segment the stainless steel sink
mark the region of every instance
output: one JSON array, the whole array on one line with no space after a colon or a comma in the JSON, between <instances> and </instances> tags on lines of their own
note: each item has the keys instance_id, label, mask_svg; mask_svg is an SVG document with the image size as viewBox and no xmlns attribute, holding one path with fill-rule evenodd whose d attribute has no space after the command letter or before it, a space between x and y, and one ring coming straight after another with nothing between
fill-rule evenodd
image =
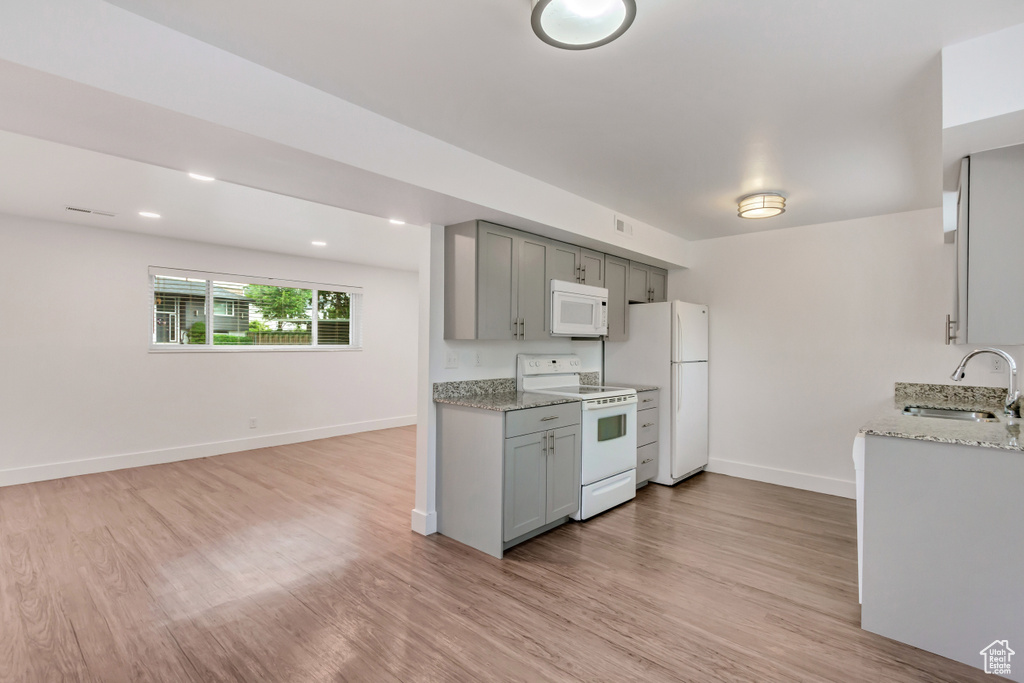
<instances>
[{"instance_id":1,"label":"stainless steel sink","mask_svg":"<svg viewBox=\"0 0 1024 683\"><path fill-rule=\"evenodd\" d=\"M998 418L993 413L985 411L972 411L948 409L925 408L915 407L905 407L903 411L905 415L940 418L967 421L982 422L998 422Z\"/></svg>"}]
</instances>

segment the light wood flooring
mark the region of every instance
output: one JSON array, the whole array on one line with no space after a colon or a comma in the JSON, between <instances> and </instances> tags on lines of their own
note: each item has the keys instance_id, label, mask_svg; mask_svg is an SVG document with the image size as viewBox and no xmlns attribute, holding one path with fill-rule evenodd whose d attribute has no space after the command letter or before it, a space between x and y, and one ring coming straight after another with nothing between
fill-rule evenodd
<instances>
[{"instance_id":1,"label":"light wood flooring","mask_svg":"<svg viewBox=\"0 0 1024 683\"><path fill-rule=\"evenodd\" d=\"M855 511L853 501L705 473L674 488L647 486L635 501L583 524L569 524L516 548L501 562L438 535L422 537L409 530L414 474L414 429L401 428L203 459L0 489L0 681L53 683L59 681L269 681L293 683L314 681L993 681L978 670L860 630L856 583Z\"/></svg>"}]
</instances>

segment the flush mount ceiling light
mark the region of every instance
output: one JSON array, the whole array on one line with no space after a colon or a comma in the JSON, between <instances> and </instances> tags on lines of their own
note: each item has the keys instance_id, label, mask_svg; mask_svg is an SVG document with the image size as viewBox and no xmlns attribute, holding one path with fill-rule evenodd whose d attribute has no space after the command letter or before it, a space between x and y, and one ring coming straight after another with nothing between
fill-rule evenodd
<instances>
[{"instance_id":1,"label":"flush mount ceiling light","mask_svg":"<svg viewBox=\"0 0 1024 683\"><path fill-rule=\"evenodd\" d=\"M323 241L312 241L311 244L318 247L323 247L327 246L327 243Z\"/></svg>"},{"instance_id":2,"label":"flush mount ceiling light","mask_svg":"<svg viewBox=\"0 0 1024 683\"><path fill-rule=\"evenodd\" d=\"M191 172L187 175L193 179L205 182L211 182L216 179L213 177Z\"/></svg>"},{"instance_id":3,"label":"flush mount ceiling light","mask_svg":"<svg viewBox=\"0 0 1024 683\"><path fill-rule=\"evenodd\" d=\"M396 219L389 219L389 222L394 225L404 225L405 221L404 220Z\"/></svg>"},{"instance_id":4,"label":"flush mount ceiling light","mask_svg":"<svg viewBox=\"0 0 1024 683\"><path fill-rule=\"evenodd\" d=\"M532 25L535 32L541 40L555 47L572 50L590 49L609 43L623 34L633 22L636 12L635 0L533 0Z\"/></svg>"},{"instance_id":5,"label":"flush mount ceiling light","mask_svg":"<svg viewBox=\"0 0 1024 683\"><path fill-rule=\"evenodd\" d=\"M749 195L740 199L738 203L738 217L752 219L774 217L785 212L786 198L779 193L769 192Z\"/></svg>"},{"instance_id":6,"label":"flush mount ceiling light","mask_svg":"<svg viewBox=\"0 0 1024 683\"><path fill-rule=\"evenodd\" d=\"M161 218L160 214L154 212L146 211L140 211L139 214L140 216L148 218Z\"/></svg>"}]
</instances>

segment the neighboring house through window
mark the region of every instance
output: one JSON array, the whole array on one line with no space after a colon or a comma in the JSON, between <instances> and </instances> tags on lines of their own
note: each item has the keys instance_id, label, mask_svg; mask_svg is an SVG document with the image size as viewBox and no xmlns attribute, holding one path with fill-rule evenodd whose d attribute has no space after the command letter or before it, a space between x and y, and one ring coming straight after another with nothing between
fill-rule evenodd
<instances>
[{"instance_id":1,"label":"neighboring house through window","mask_svg":"<svg viewBox=\"0 0 1024 683\"><path fill-rule=\"evenodd\" d=\"M301 282L150 267L153 300L151 347L160 349L193 350L227 347L236 349L255 348L293 348L361 349L360 322L362 291L359 287ZM205 304L212 300L212 308Z\"/></svg>"}]
</instances>

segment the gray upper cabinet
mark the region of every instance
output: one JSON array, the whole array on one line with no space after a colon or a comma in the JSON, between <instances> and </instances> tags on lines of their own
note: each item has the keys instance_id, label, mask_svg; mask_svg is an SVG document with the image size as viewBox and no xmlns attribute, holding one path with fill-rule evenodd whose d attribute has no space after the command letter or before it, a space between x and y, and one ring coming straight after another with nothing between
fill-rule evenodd
<instances>
[{"instance_id":1,"label":"gray upper cabinet","mask_svg":"<svg viewBox=\"0 0 1024 683\"><path fill-rule=\"evenodd\" d=\"M548 272L548 280L554 279L578 283L580 270L580 248L569 244L553 241L549 243L551 251L550 268Z\"/></svg>"},{"instance_id":2,"label":"gray upper cabinet","mask_svg":"<svg viewBox=\"0 0 1024 683\"><path fill-rule=\"evenodd\" d=\"M550 325L548 286L547 274L550 268L551 247L545 240L521 232L516 244L519 250L517 291L518 313L520 321L519 338L529 340L547 338Z\"/></svg>"},{"instance_id":3,"label":"gray upper cabinet","mask_svg":"<svg viewBox=\"0 0 1024 683\"><path fill-rule=\"evenodd\" d=\"M650 267L650 271L649 278L651 290L651 302L663 302L667 301L667 270L654 267Z\"/></svg>"},{"instance_id":4,"label":"gray upper cabinet","mask_svg":"<svg viewBox=\"0 0 1024 683\"><path fill-rule=\"evenodd\" d=\"M580 281L584 284L591 286L602 287L606 287L605 280L605 255L600 253L585 249L580 249L581 274Z\"/></svg>"},{"instance_id":5,"label":"gray upper cabinet","mask_svg":"<svg viewBox=\"0 0 1024 683\"><path fill-rule=\"evenodd\" d=\"M467 330L467 335L454 338L513 339L518 331L518 288L520 264L519 259L520 246L513 231L484 223L479 226L477 254L468 256L479 260L478 286L468 282L462 287L468 295L475 289L477 294L474 304L478 317L476 330Z\"/></svg>"},{"instance_id":6,"label":"gray upper cabinet","mask_svg":"<svg viewBox=\"0 0 1024 683\"><path fill-rule=\"evenodd\" d=\"M540 339L548 337L549 322L548 280L550 241L529 234L481 221L474 221L445 227L445 339L479 339L483 340Z\"/></svg>"},{"instance_id":7,"label":"gray upper cabinet","mask_svg":"<svg viewBox=\"0 0 1024 683\"><path fill-rule=\"evenodd\" d=\"M607 340L615 342L628 340L628 320L627 289L630 261L606 254L605 261L605 287L609 290L608 313L608 333Z\"/></svg>"},{"instance_id":8,"label":"gray upper cabinet","mask_svg":"<svg viewBox=\"0 0 1024 683\"><path fill-rule=\"evenodd\" d=\"M667 300L667 270L636 262L631 261L629 265L628 299L630 303L640 303L663 302Z\"/></svg>"},{"instance_id":9,"label":"gray upper cabinet","mask_svg":"<svg viewBox=\"0 0 1024 683\"><path fill-rule=\"evenodd\" d=\"M445 257L444 338L451 340L537 340L550 338L550 281L555 279L608 288L609 341L624 341L627 337L627 302L665 301L667 271L483 221L471 221L445 227Z\"/></svg>"},{"instance_id":10,"label":"gray upper cabinet","mask_svg":"<svg viewBox=\"0 0 1024 683\"><path fill-rule=\"evenodd\" d=\"M645 303L650 301L650 295L649 268L647 265L631 261L629 264L628 291L628 301L631 303Z\"/></svg>"},{"instance_id":11,"label":"gray upper cabinet","mask_svg":"<svg viewBox=\"0 0 1024 683\"><path fill-rule=\"evenodd\" d=\"M979 345L1024 345L1024 272L1021 256L1024 252L1024 227L1020 216L1021 190L1024 185L1024 144L972 154L966 167L962 167L961 188L961 223L958 227L957 243L958 248L960 304L958 342Z\"/></svg>"}]
</instances>

